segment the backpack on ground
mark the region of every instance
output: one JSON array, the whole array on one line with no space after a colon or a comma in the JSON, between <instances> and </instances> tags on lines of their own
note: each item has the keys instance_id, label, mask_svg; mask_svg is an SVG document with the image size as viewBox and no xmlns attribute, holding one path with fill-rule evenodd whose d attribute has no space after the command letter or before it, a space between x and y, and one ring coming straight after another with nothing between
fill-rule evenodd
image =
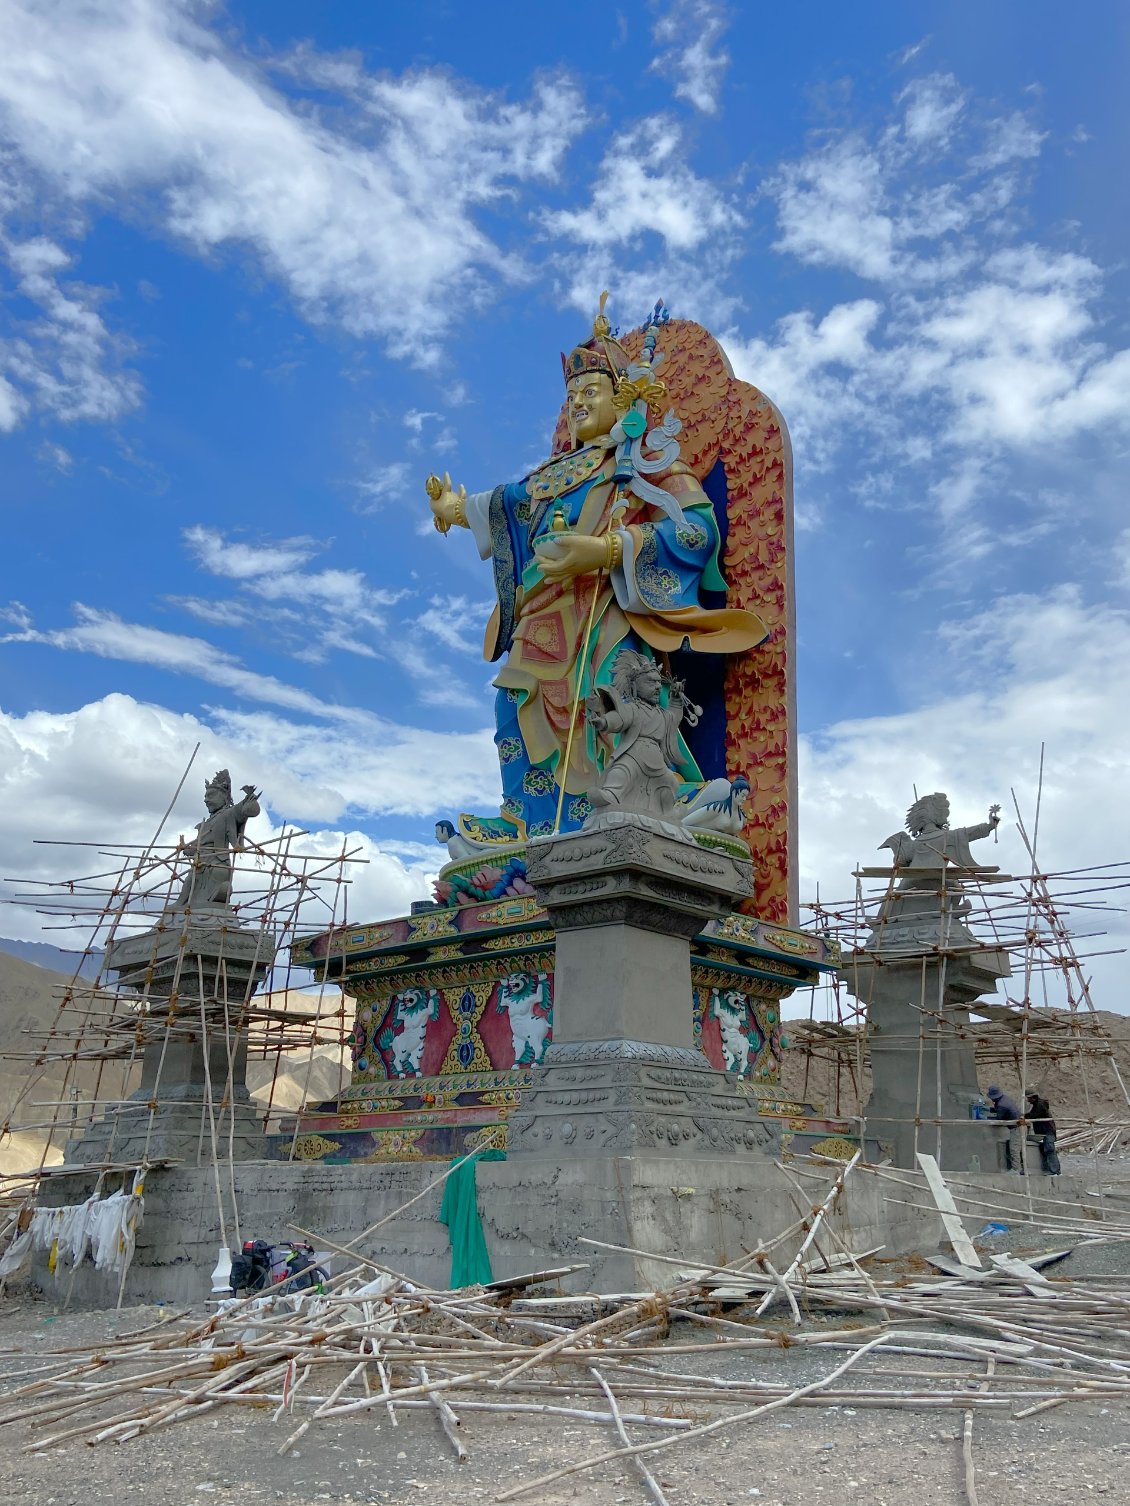
<instances>
[{"instance_id":1,"label":"backpack on ground","mask_svg":"<svg viewBox=\"0 0 1130 1506\"><path fill-rule=\"evenodd\" d=\"M271 1246L265 1240L248 1240L243 1243L241 1251L233 1256L230 1277L230 1284L233 1294L245 1292L257 1292L267 1289L271 1281Z\"/></svg>"}]
</instances>

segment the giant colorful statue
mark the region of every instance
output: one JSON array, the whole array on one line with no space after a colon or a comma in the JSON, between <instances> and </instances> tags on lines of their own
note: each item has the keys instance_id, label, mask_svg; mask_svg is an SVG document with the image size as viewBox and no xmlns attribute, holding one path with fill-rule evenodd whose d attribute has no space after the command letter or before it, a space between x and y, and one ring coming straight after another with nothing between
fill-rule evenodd
<instances>
[{"instance_id":1,"label":"giant colorful statue","mask_svg":"<svg viewBox=\"0 0 1130 1506\"><path fill-rule=\"evenodd\" d=\"M604 314L604 297L590 337L562 359L566 396L551 458L523 479L471 495L447 476L429 478L428 493L437 530L466 527L493 569L497 603L486 634L486 657L503 661L496 679L496 733L503 797L499 816L464 814L437 829L454 855L481 857L498 883L457 887L453 898L483 900L522 878L517 854L527 838L576 829L592 813L597 782L616 754L618 716L593 715L593 707L614 707L618 665L654 662L663 707L677 695L692 714L672 721L667 749L674 776L674 816L696 830L742 834L750 840L759 879L755 905L764 919L789 919L793 767L789 451L781 417L757 389L736 380L718 344L698 324L670 320L660 303L642 328L618 340Z\"/></svg>"}]
</instances>

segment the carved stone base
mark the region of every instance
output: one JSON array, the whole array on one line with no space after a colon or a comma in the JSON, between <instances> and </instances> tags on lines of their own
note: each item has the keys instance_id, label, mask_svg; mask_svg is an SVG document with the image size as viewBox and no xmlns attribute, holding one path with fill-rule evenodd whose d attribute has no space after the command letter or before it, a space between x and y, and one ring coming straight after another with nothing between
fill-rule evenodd
<instances>
[{"instance_id":1,"label":"carved stone base","mask_svg":"<svg viewBox=\"0 0 1130 1506\"><path fill-rule=\"evenodd\" d=\"M668 834L666 824L626 812L602 815L602 826L530 844L527 872L556 929L554 1038L556 1045L616 1039L693 1049L693 1005L690 975L690 940L710 921L727 914L752 888L750 865Z\"/></svg>"},{"instance_id":2,"label":"carved stone base","mask_svg":"<svg viewBox=\"0 0 1130 1506\"><path fill-rule=\"evenodd\" d=\"M83 1165L137 1165L143 1161L172 1160L188 1165L211 1164L213 1158L212 1115L214 1119L216 1153L219 1159L254 1160L266 1158L268 1145L259 1111L245 1088L232 1109L221 1105L221 1090L217 1090L210 1115L204 1093L197 1086L170 1086L161 1092L156 1110L151 1112L147 1095L140 1093L89 1126L80 1139L67 1144L65 1161Z\"/></svg>"},{"instance_id":3,"label":"carved stone base","mask_svg":"<svg viewBox=\"0 0 1130 1506\"><path fill-rule=\"evenodd\" d=\"M698 1051L682 1048L619 1040L553 1046L510 1122L509 1155L537 1156L559 1160L571 1156L631 1156L651 1154L685 1157L748 1155L760 1157L776 1150L776 1132L756 1113L756 1106L731 1077L711 1067Z\"/></svg>"},{"instance_id":4,"label":"carved stone base","mask_svg":"<svg viewBox=\"0 0 1130 1506\"><path fill-rule=\"evenodd\" d=\"M774 1145L774 1133L758 1117L733 1078L711 1067L695 1044L689 943L708 921L728 913L752 888L750 865L727 854L700 849L665 823L633 812L602 813L579 832L530 844L528 874L557 929L554 1041L510 1123L509 1154L560 1160L569 1157L760 1155Z\"/></svg>"},{"instance_id":5,"label":"carved stone base","mask_svg":"<svg viewBox=\"0 0 1130 1506\"><path fill-rule=\"evenodd\" d=\"M1005 952L979 950L975 955L905 961L900 957L856 955L845 967L847 987L866 1006L873 1088L863 1111L867 1133L886 1147L895 1165L916 1168L916 1150L935 1156L944 1171L977 1173L1001 1170L1001 1133L993 1124L970 1118L971 1104L980 1100L973 1035L970 1028L969 1005L980 996L994 993L999 980L1010 973Z\"/></svg>"},{"instance_id":6,"label":"carved stone base","mask_svg":"<svg viewBox=\"0 0 1130 1506\"><path fill-rule=\"evenodd\" d=\"M67 1160L86 1165L168 1159L192 1163L212 1161L214 1136L220 1158L259 1159L267 1155L267 1140L246 1085L246 1007L274 960L275 944L269 932L241 927L233 910L225 906L200 906L190 911L169 911L152 930L113 941L107 952L107 966L117 972L119 985L138 994L137 1018L124 1015L115 1023L130 1041L141 1036L141 1085L131 1099L92 1124L67 1149Z\"/></svg>"}]
</instances>

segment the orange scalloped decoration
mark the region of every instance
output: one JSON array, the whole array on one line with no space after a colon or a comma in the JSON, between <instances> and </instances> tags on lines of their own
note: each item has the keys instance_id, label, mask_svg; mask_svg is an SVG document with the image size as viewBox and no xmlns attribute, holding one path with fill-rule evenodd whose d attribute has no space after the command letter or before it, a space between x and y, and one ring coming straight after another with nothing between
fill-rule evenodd
<instances>
[{"instance_id":1,"label":"orange scalloped decoration","mask_svg":"<svg viewBox=\"0 0 1130 1506\"><path fill-rule=\"evenodd\" d=\"M663 409L672 408L683 422L682 457L702 482L721 457L728 482L728 535L723 564L729 604L758 612L771 632L756 650L729 658L726 676L727 765L731 774L745 773L752 784L745 831L755 862L755 894L741 907L767 921L788 925L796 916L795 863L796 750L795 735L795 617L792 572L792 458L787 429L779 411L757 387L736 378L721 346L705 328L693 321L673 320L661 331L659 346L666 358L656 373L668 389ZM569 447L563 407L555 432L554 453ZM642 347L643 329L629 333L621 342L633 359Z\"/></svg>"}]
</instances>

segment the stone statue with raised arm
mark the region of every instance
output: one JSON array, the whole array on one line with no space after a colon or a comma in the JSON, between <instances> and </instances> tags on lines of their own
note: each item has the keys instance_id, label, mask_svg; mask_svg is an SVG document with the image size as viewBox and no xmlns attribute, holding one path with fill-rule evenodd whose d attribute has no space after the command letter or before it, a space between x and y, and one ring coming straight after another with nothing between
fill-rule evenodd
<instances>
[{"instance_id":1,"label":"stone statue with raised arm","mask_svg":"<svg viewBox=\"0 0 1130 1506\"><path fill-rule=\"evenodd\" d=\"M891 849L897 882L880 911L868 949L883 949L910 944L953 941L958 938L958 928L965 934L961 919L970 913L971 903L965 896L963 882L999 871L994 865L978 864L969 845L992 834L999 824L999 805L992 806L986 823L951 829L949 825L950 807L947 795L939 791L918 798L906 813L906 830L895 833L880 844L880 849Z\"/></svg>"},{"instance_id":2,"label":"stone statue with raised arm","mask_svg":"<svg viewBox=\"0 0 1130 1506\"><path fill-rule=\"evenodd\" d=\"M678 682L663 674L653 659L630 649L621 649L615 660L612 688L600 687L587 699L586 719L595 732L609 740L616 734L620 735L589 798L595 810L620 808L667 818L674 811L680 784L673 770L679 759L679 727L685 716L693 726L701 709L689 704Z\"/></svg>"},{"instance_id":3,"label":"stone statue with raised arm","mask_svg":"<svg viewBox=\"0 0 1130 1506\"><path fill-rule=\"evenodd\" d=\"M232 854L242 849L244 832L248 819L260 813L258 793L252 785L243 786L244 798L238 803L233 801L230 773L226 769L218 771L206 784L204 799L208 816L197 824L197 838L185 846L192 853L193 861L174 906L176 910L206 906L230 906L233 878Z\"/></svg>"},{"instance_id":4,"label":"stone statue with raised arm","mask_svg":"<svg viewBox=\"0 0 1130 1506\"><path fill-rule=\"evenodd\" d=\"M991 835L999 824L999 806L990 807L987 822L952 829L947 795L937 791L916 799L906 814L906 828L879 844L894 854L889 884L865 940L843 960L847 989L866 1009L873 1089L864 1109L867 1132L876 1136L897 1165L916 1169L918 1152L933 1154L944 1171L992 1170L997 1150L972 1112L981 1103L969 1007L980 997L993 994L1010 970L1007 952L969 928L970 889L997 878L999 868L975 861L970 845Z\"/></svg>"}]
</instances>

